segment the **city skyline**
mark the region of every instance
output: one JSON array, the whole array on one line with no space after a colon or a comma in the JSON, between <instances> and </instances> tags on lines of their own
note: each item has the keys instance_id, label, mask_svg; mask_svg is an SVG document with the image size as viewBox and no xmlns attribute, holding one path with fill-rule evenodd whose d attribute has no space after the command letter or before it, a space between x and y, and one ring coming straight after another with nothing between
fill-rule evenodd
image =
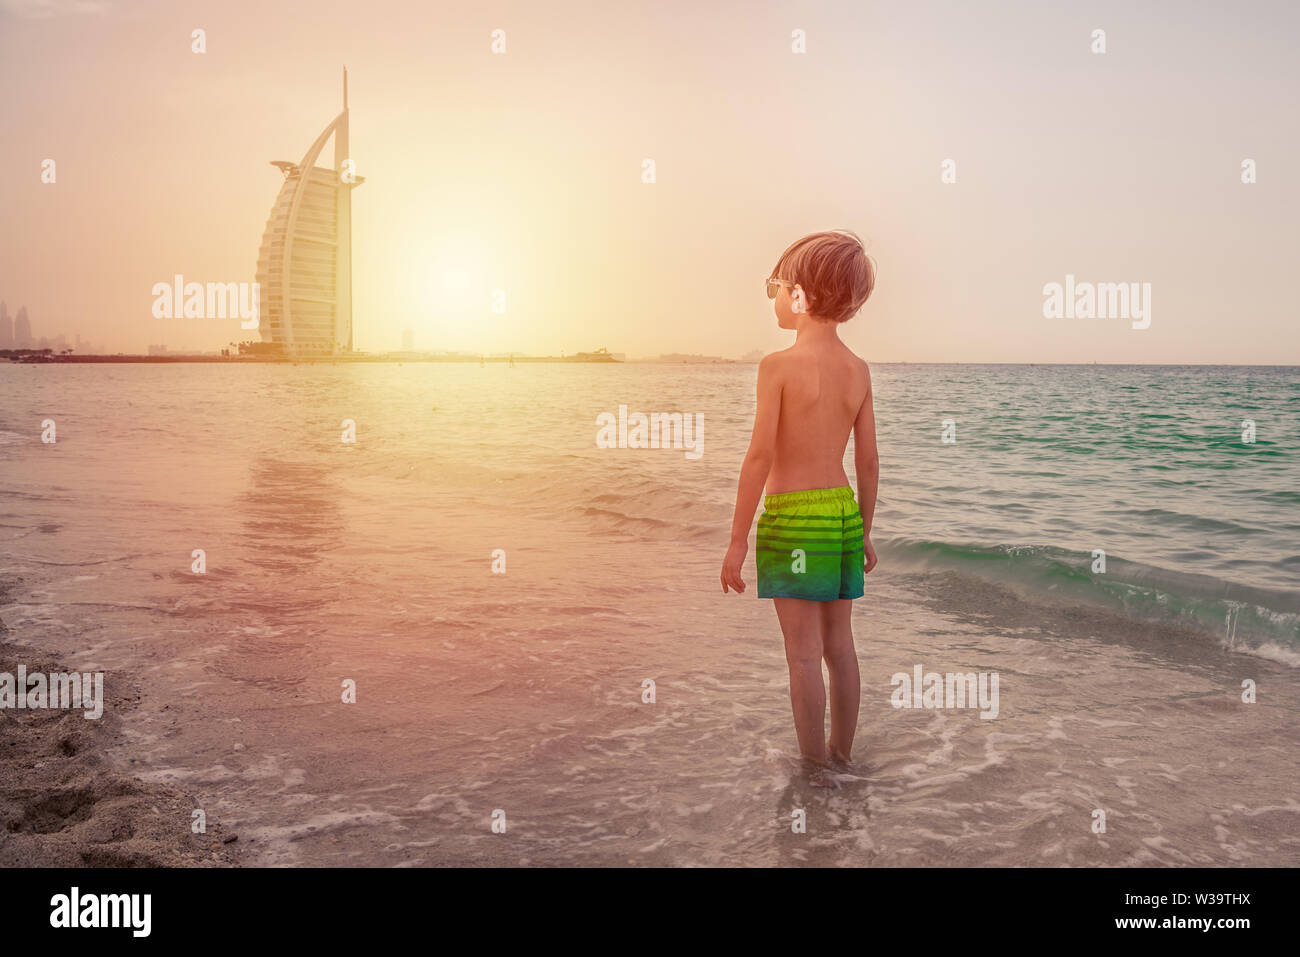
<instances>
[{"instance_id":1,"label":"city skyline","mask_svg":"<svg viewBox=\"0 0 1300 957\"><path fill-rule=\"evenodd\" d=\"M33 351L50 350L58 353L67 350L85 353L90 352L94 347L88 342L83 344L80 333L74 333L72 342L67 339L65 333L60 332L52 338L48 336L36 336L26 306L21 306L14 316L9 316L7 301L0 300L0 351L29 350Z\"/></svg>"}]
</instances>

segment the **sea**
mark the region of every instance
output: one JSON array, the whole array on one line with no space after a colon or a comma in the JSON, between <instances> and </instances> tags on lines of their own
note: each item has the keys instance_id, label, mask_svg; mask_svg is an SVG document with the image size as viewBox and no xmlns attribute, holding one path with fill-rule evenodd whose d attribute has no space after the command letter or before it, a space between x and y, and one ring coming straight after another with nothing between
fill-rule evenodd
<instances>
[{"instance_id":1,"label":"sea","mask_svg":"<svg viewBox=\"0 0 1300 957\"><path fill-rule=\"evenodd\" d=\"M755 866L1300 865L1300 367L873 364L881 484L872 537L880 558L853 613L864 695L852 762L831 790L811 787L796 755L782 637L770 602L756 598L751 532L745 594L723 594L718 577L754 413L755 364L309 363L7 364L0 367L0 614L12 643L131 688L136 705L115 716L107 762L144 781L180 787L238 838L246 863L266 865ZM601 447L598 423L621 411L698 420L697 449ZM915 674L997 676L996 709L900 691Z\"/></svg>"}]
</instances>

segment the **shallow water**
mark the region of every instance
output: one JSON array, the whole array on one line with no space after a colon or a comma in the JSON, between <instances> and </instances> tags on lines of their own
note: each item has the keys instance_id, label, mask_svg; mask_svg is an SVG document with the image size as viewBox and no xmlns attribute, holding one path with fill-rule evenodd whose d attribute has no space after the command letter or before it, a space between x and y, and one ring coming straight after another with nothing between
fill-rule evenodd
<instances>
[{"instance_id":1,"label":"shallow water","mask_svg":"<svg viewBox=\"0 0 1300 957\"><path fill-rule=\"evenodd\" d=\"M179 783L239 834L252 863L931 864L1297 863L1297 574L1300 375L1295 370L877 366L875 370L883 484L875 536L883 560L854 611L864 690L854 767L831 793L811 789L796 768L781 638L769 603L755 600L751 550L745 596L722 596L717 582L737 473L751 424L754 366L406 365L0 367L0 568L18 587L0 614L17 640L142 689L113 760L148 780ZM999 674L1000 713L893 708L891 676L926 669ZM630 411L704 413L704 451L596 449L597 414ZM1242 679L1259 684L1259 703L1240 703ZM43 419L56 420L57 444L38 441ZM941 443L941 419L956 419L957 443ZM1257 443L1240 443L1243 418L1256 421ZM791 833L793 810L807 811L807 834ZM190 572L195 548L206 550L207 574ZM356 421L357 443L340 442L343 419ZM1091 832L1094 810L1107 811L1108 833ZM1090 572L1096 548L1108 553L1105 575ZM344 680L356 681L356 704L339 701ZM506 573L493 574L493 550L504 549ZM491 833L497 809L508 830Z\"/></svg>"}]
</instances>

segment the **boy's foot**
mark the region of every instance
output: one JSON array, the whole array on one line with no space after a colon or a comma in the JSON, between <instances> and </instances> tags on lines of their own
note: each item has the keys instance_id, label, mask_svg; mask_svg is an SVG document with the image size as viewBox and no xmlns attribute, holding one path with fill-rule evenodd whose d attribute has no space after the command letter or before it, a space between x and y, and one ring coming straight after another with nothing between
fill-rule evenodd
<instances>
[{"instance_id":1,"label":"boy's foot","mask_svg":"<svg viewBox=\"0 0 1300 957\"><path fill-rule=\"evenodd\" d=\"M840 769L847 769L851 766L851 762L848 756L839 752L831 746L828 740L826 746L827 759L829 764Z\"/></svg>"},{"instance_id":2,"label":"boy's foot","mask_svg":"<svg viewBox=\"0 0 1300 957\"><path fill-rule=\"evenodd\" d=\"M811 785L815 787L834 789L839 789L840 785L829 768L826 762L805 756L801 756L801 762Z\"/></svg>"},{"instance_id":3,"label":"boy's foot","mask_svg":"<svg viewBox=\"0 0 1300 957\"><path fill-rule=\"evenodd\" d=\"M810 784L814 787L824 788L832 790L836 790L841 788L839 783L827 768L817 768L810 773L809 778Z\"/></svg>"}]
</instances>

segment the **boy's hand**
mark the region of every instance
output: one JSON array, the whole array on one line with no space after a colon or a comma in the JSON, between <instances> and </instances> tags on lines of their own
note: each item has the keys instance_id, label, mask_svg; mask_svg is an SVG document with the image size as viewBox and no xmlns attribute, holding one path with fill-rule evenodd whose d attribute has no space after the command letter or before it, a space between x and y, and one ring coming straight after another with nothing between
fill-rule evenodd
<instances>
[{"instance_id":1,"label":"boy's hand","mask_svg":"<svg viewBox=\"0 0 1300 957\"><path fill-rule=\"evenodd\" d=\"M878 560L871 542L869 536L864 536L864 575L870 572L875 566Z\"/></svg>"},{"instance_id":2,"label":"boy's hand","mask_svg":"<svg viewBox=\"0 0 1300 957\"><path fill-rule=\"evenodd\" d=\"M747 553L747 542L732 543L725 556L721 571L720 578L724 594L730 589L743 593L746 587L741 577L741 572Z\"/></svg>"}]
</instances>

